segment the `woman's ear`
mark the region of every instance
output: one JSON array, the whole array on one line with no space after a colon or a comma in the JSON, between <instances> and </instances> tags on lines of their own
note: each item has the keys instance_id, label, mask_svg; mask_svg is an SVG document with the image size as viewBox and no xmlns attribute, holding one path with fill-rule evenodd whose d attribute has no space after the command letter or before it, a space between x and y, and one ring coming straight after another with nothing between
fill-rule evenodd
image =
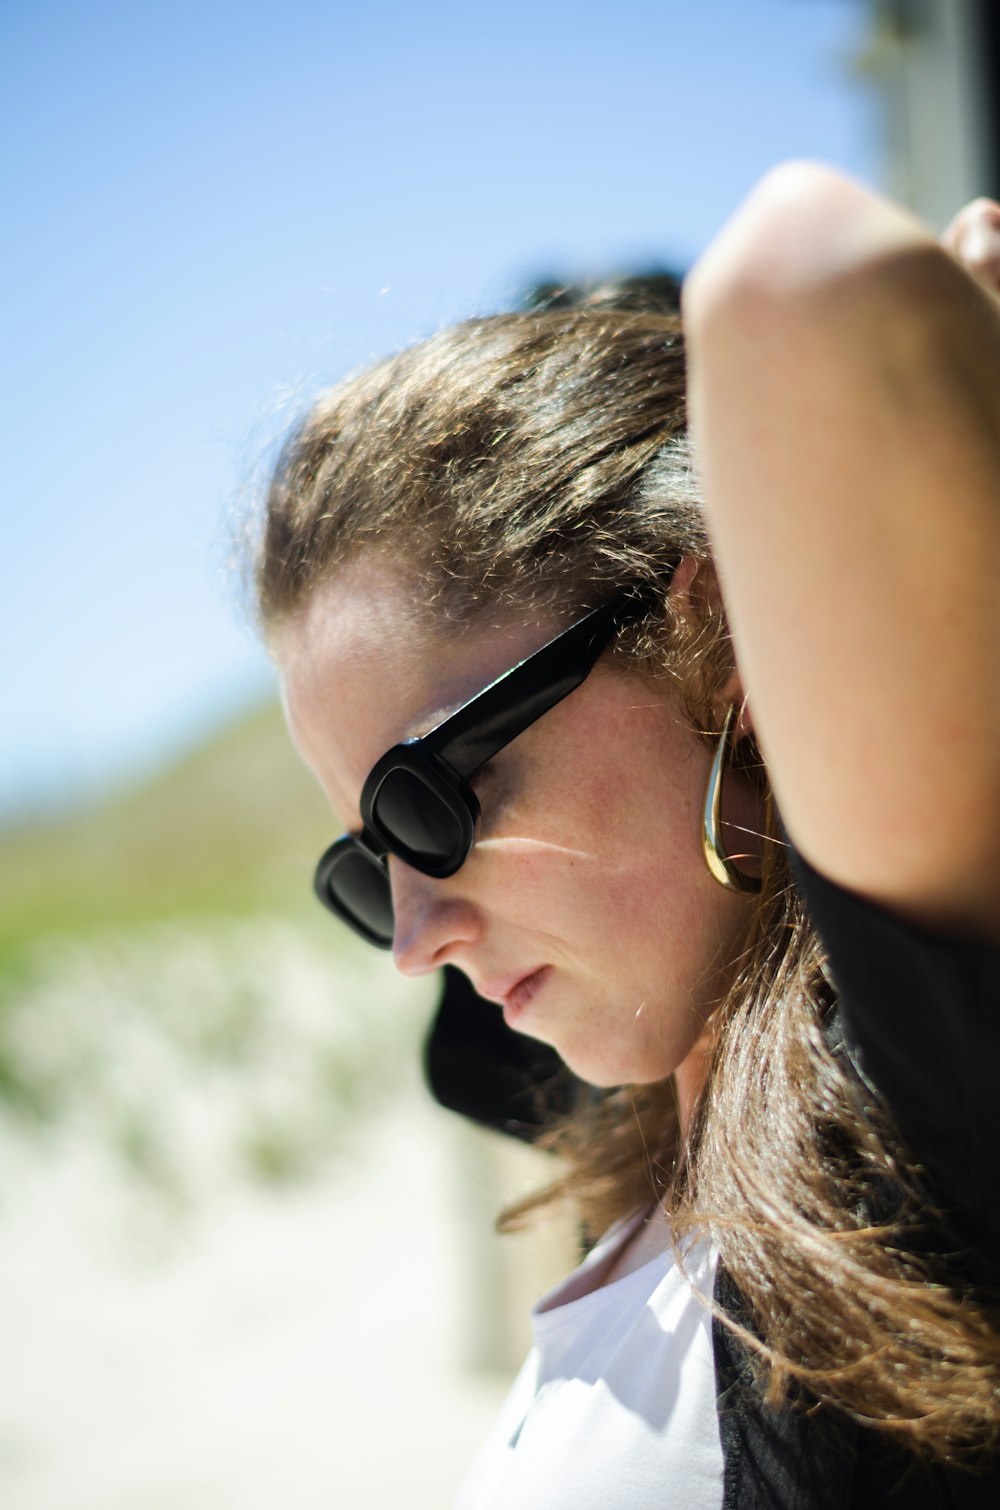
<instances>
[{"instance_id":1,"label":"woman's ear","mask_svg":"<svg viewBox=\"0 0 1000 1510\"><path fill-rule=\"evenodd\" d=\"M737 742L745 736L754 732L754 721L747 694L738 670L734 669L720 695L720 702L725 710L734 705L739 710L734 730L734 741Z\"/></svg>"},{"instance_id":2,"label":"woman's ear","mask_svg":"<svg viewBox=\"0 0 1000 1510\"><path fill-rule=\"evenodd\" d=\"M672 610L679 620L687 622L693 628L723 607L714 569L708 560L689 554L682 557L674 573L668 596Z\"/></svg>"},{"instance_id":3,"label":"woman's ear","mask_svg":"<svg viewBox=\"0 0 1000 1510\"><path fill-rule=\"evenodd\" d=\"M708 559L688 554L683 556L675 571L669 592L671 609L680 621L685 622L693 629L711 617L724 613L724 603L713 563ZM737 706L740 711L734 734L735 741L753 731L753 720L746 693L739 671L734 667L720 692L718 701L720 721L730 706Z\"/></svg>"}]
</instances>

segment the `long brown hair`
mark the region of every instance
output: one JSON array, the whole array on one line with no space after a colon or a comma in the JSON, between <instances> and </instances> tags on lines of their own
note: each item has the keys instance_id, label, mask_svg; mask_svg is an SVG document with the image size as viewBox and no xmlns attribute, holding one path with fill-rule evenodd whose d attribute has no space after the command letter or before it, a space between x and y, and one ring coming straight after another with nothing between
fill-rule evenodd
<instances>
[{"instance_id":1,"label":"long brown hair","mask_svg":"<svg viewBox=\"0 0 1000 1510\"><path fill-rule=\"evenodd\" d=\"M707 608L695 625L674 615L662 589L681 556L711 559L685 434L685 363L680 321L669 313L599 308L537 310L468 322L376 366L321 398L286 445L271 486L256 567L257 599L265 633L294 615L343 563L373 550L412 563L414 603L459 627L506 608L580 613L628 585L659 595L661 607L620 639L617 656L647 676L670 677L682 691L693 728L712 734L715 700L733 664L724 617ZM981 1447L997 1434L1000 1355L996 1315L962 1288L943 1260L928 1256L926 1203L893 1123L836 1041L836 1017L822 951L793 882L779 831L765 833L763 885L750 937L715 1016L716 1033L708 1081L686 1141L680 1140L671 1084L620 1089L592 1104L553 1135L572 1166L558 1190L574 1194L592 1230L650 1203L652 1184L676 1232L709 1232L753 1319L744 1335L770 1401L805 1392L943 1459ZM766 794L767 776L750 742L743 742L743 766Z\"/></svg>"}]
</instances>

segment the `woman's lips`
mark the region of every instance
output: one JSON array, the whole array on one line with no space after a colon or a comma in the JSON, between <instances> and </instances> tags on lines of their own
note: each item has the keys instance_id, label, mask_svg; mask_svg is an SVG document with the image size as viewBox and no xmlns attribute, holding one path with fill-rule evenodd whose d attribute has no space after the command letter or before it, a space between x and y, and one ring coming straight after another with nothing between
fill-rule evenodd
<instances>
[{"instance_id":1,"label":"woman's lips","mask_svg":"<svg viewBox=\"0 0 1000 1510\"><path fill-rule=\"evenodd\" d=\"M508 1026L514 1026L541 987L551 968L547 965L538 968L521 978L502 998L503 1013L504 1019Z\"/></svg>"}]
</instances>

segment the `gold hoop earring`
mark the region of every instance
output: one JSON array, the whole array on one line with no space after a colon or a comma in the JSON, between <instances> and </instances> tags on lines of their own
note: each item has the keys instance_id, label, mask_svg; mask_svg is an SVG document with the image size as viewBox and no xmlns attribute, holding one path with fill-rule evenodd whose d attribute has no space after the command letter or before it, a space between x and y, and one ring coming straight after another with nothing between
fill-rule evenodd
<instances>
[{"instance_id":1,"label":"gold hoop earring","mask_svg":"<svg viewBox=\"0 0 1000 1510\"><path fill-rule=\"evenodd\" d=\"M731 706L727 713L718 739L707 782L703 811L702 834L702 845L705 862L712 875L725 889L757 895L761 890L762 881L739 870L723 847L721 835L721 801L723 774L727 763L737 711L736 706Z\"/></svg>"}]
</instances>

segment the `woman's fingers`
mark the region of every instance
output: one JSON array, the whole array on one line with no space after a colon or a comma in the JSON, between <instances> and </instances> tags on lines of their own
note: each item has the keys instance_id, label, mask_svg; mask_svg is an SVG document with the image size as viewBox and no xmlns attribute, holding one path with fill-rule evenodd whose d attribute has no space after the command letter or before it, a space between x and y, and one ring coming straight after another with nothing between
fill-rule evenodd
<instances>
[{"instance_id":1,"label":"woman's fingers","mask_svg":"<svg viewBox=\"0 0 1000 1510\"><path fill-rule=\"evenodd\" d=\"M970 270L995 292L1000 292L1000 204L988 198L978 198L960 210L945 230L941 238L942 244Z\"/></svg>"}]
</instances>

